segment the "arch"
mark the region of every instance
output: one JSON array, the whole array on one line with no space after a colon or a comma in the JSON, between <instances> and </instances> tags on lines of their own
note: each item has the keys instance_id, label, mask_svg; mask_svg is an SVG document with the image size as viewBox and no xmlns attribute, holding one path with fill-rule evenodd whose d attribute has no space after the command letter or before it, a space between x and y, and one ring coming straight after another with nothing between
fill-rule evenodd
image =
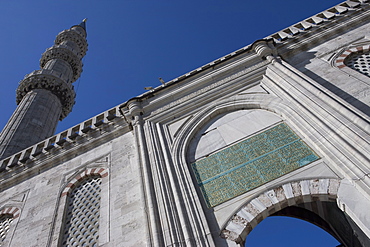
<instances>
[{"instance_id":1,"label":"arch","mask_svg":"<svg viewBox=\"0 0 370 247\"><path fill-rule=\"evenodd\" d=\"M172 150L176 158L175 163L180 164L186 164L186 157L187 149L193 136L210 120L221 114L233 111L247 109L260 109L270 111L277 114L284 119L288 119L287 117L298 120L299 113L293 114L294 110L291 107L278 98L270 95L265 95L239 95L215 102L199 112L191 119L190 119L178 133L177 137L174 141Z\"/></svg>"},{"instance_id":2,"label":"arch","mask_svg":"<svg viewBox=\"0 0 370 247\"><path fill-rule=\"evenodd\" d=\"M7 240L6 236L10 234L12 235L13 230L14 232L14 227L11 227L12 223L13 225L15 220L20 216L20 209L16 207L4 207L4 208L0 210L0 245L1 247L4 243L7 247L6 243L11 240Z\"/></svg>"},{"instance_id":3,"label":"arch","mask_svg":"<svg viewBox=\"0 0 370 247\"><path fill-rule=\"evenodd\" d=\"M256 134L257 133L267 129L277 124L282 123L281 117L276 114L269 111L258 109L246 109L244 110L238 110L221 114L206 123L193 137L190 145L187 151L188 161L191 162L207 157L213 153L218 151L230 145L232 145ZM227 130L227 134L223 133Z\"/></svg>"},{"instance_id":4,"label":"arch","mask_svg":"<svg viewBox=\"0 0 370 247\"><path fill-rule=\"evenodd\" d=\"M173 157L174 166L178 171L179 176L184 177L184 180L193 181L187 158L188 149L193 138L196 134L207 122L221 114L234 111L248 109L257 109L266 110L275 113L288 123L290 127L294 127L304 129L310 127L304 118L299 117L301 114L298 109L294 109L291 105L286 104L282 99L269 94L257 94L253 95L238 95L217 101L214 102L199 112L183 126L174 140L171 152ZM197 190L194 183L188 183L189 188L185 189L193 192ZM194 204L194 198L191 198L191 203L189 198L189 204ZM201 203L198 199L198 203L201 204Z\"/></svg>"},{"instance_id":5,"label":"arch","mask_svg":"<svg viewBox=\"0 0 370 247\"><path fill-rule=\"evenodd\" d=\"M20 215L20 209L16 207L7 207L3 208L0 212L0 216L5 215L10 215L15 219L19 217Z\"/></svg>"},{"instance_id":6,"label":"arch","mask_svg":"<svg viewBox=\"0 0 370 247\"><path fill-rule=\"evenodd\" d=\"M354 47L356 48L351 48L346 50L339 56L338 57L335 61L335 66L336 66L340 69L348 66L345 64L345 60L349 58L348 57L354 54L354 53L363 52L369 52L370 48L370 45L363 45L365 46Z\"/></svg>"},{"instance_id":7,"label":"arch","mask_svg":"<svg viewBox=\"0 0 370 247\"><path fill-rule=\"evenodd\" d=\"M98 232L99 236L99 245L105 244L108 240L109 232L109 179L109 172L108 168L100 167L96 167L94 168L86 168L83 171L73 175L66 181L66 185L61 188L59 200L56 211L56 216L53 221L52 234L50 235L48 245L56 246L60 246L63 238L63 231L65 220L67 210L66 209L69 197L75 188L79 186L81 182L83 182L91 177L101 177L101 191L99 225L100 227Z\"/></svg>"},{"instance_id":8,"label":"arch","mask_svg":"<svg viewBox=\"0 0 370 247\"><path fill-rule=\"evenodd\" d=\"M66 186L62 193L61 192L61 197L69 195L70 193L80 181L82 181L88 177L89 176L97 175L103 178L107 176L108 176L108 170L105 168L89 168L84 171L71 180Z\"/></svg>"},{"instance_id":9,"label":"arch","mask_svg":"<svg viewBox=\"0 0 370 247\"><path fill-rule=\"evenodd\" d=\"M101 189L102 177L92 174L82 178L71 191L71 195L68 195L61 235L61 240L60 245L63 246L85 245L94 246L98 246L99 240L99 232L101 197Z\"/></svg>"},{"instance_id":10,"label":"arch","mask_svg":"<svg viewBox=\"0 0 370 247\"><path fill-rule=\"evenodd\" d=\"M282 99L270 94L238 94L228 98L215 101L203 108L184 124L181 129L177 132L177 136L174 138L171 150L172 156L173 166L176 172L182 190L184 210L186 210L190 213L195 211L200 213L199 209L207 207L202 200L201 193L196 185L189 166L187 156L188 149L193 138L196 134L207 122L221 114L234 111L248 109L259 109L268 111L275 113L288 123L294 129L309 129L311 126L305 119L300 117L303 113L300 109L286 103ZM208 223L212 231L219 231L219 226L212 223ZM208 216L203 213L198 216L206 222ZM188 181L186 184L180 181ZM187 218L184 220L193 220ZM306 132L300 131L304 134Z\"/></svg>"},{"instance_id":11,"label":"arch","mask_svg":"<svg viewBox=\"0 0 370 247\"><path fill-rule=\"evenodd\" d=\"M339 188L340 183L339 179L328 178L326 179L315 179L290 182L273 188L264 192L254 197L236 211L223 226L220 233L221 238L227 239L235 242L239 244L245 242L246 237L258 223L268 216L273 214L284 208L302 203L306 203L316 201L335 201L337 197L337 193Z\"/></svg>"},{"instance_id":12,"label":"arch","mask_svg":"<svg viewBox=\"0 0 370 247\"><path fill-rule=\"evenodd\" d=\"M200 129L209 121L219 115L228 112L247 109L260 109L270 111L281 117L296 133L300 134L308 145L316 147L315 150L319 156L324 156L332 162L338 161L342 154L335 149L330 149L329 156L325 151L325 155L322 153L332 146L330 142L314 142L319 138L326 138L321 134L327 127L319 125L314 128L313 125L319 121L323 121L317 116L311 114L312 118L308 118L307 114L303 108L297 107L293 104L289 104L282 99L270 94L252 94L244 95L240 94L228 98L215 101L194 115L178 132L177 137L173 140L173 144L171 151L176 172L181 179L194 182L189 166L187 158L187 153L191 140ZM242 224L239 226L231 221L229 227L236 227L235 231L225 226L220 233L225 238L240 243L244 241L248 227ZM189 206L189 211L196 204L198 208L202 203L199 197L188 196L184 198L184 204ZM350 170L344 166L337 167L344 173L357 175L360 174L358 169ZM183 191L199 191L194 183L183 184ZM335 201L336 193L332 197L330 193L317 194L324 200L330 200ZM306 195L307 187L310 192L310 188L304 185L305 190L302 197L306 199L311 197ZM294 201L294 198L284 202L289 202ZM333 185L336 180L339 184L339 180L333 179ZM209 225L215 229L220 227ZM308 180L302 184L309 183ZM242 222L249 222L241 219ZM277 207L281 204L273 205ZM259 222L255 220L255 225ZM207 218L204 214L202 217Z\"/></svg>"}]
</instances>

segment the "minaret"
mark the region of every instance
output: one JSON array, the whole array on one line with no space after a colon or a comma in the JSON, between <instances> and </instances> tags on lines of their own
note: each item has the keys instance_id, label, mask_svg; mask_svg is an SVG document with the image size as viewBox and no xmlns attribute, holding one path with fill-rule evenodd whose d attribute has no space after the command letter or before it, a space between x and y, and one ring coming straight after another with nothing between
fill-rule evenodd
<instances>
[{"instance_id":1,"label":"minaret","mask_svg":"<svg viewBox=\"0 0 370 247\"><path fill-rule=\"evenodd\" d=\"M41 141L53 135L59 120L63 119L70 113L75 102L75 92L72 83L78 79L82 71L82 59L86 53L87 49L85 18L81 24L73 26L69 29L65 30L58 34L55 40L55 44L44 52L40 60L40 70L36 70L29 74L20 82L16 92L16 101L18 105L15 111L0 134L0 160Z\"/></svg>"}]
</instances>

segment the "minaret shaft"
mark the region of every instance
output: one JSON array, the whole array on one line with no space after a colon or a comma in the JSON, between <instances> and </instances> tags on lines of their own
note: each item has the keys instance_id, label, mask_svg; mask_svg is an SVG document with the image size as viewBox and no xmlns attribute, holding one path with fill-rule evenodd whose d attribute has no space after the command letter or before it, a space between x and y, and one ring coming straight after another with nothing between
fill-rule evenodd
<instances>
[{"instance_id":1,"label":"minaret shaft","mask_svg":"<svg viewBox=\"0 0 370 247\"><path fill-rule=\"evenodd\" d=\"M40 62L40 70L34 71L26 76L20 83L17 89L17 108L0 134L0 159L3 159L30 146L39 142L53 135L55 131L58 121L67 116L71 111L75 101L75 94L72 83L77 80L81 73L82 69L82 61L87 49L85 22L63 31L57 35L54 45L43 53Z\"/></svg>"},{"instance_id":2,"label":"minaret shaft","mask_svg":"<svg viewBox=\"0 0 370 247\"><path fill-rule=\"evenodd\" d=\"M60 59L52 59L47 62L43 68L43 69L51 71L53 71L60 74L60 76L62 76L64 80L68 81L72 81L73 75L72 67L65 61Z\"/></svg>"},{"instance_id":3,"label":"minaret shaft","mask_svg":"<svg viewBox=\"0 0 370 247\"><path fill-rule=\"evenodd\" d=\"M45 89L35 89L25 95L21 102L16 109L3 130L0 135L0 156L5 157L9 156L34 144L54 134L58 122L61 114L61 109L62 109L60 101L57 96Z\"/></svg>"}]
</instances>

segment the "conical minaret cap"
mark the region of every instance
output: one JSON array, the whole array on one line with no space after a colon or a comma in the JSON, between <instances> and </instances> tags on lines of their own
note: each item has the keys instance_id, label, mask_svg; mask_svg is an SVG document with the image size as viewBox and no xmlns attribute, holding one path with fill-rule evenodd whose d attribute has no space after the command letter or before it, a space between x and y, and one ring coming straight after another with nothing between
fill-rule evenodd
<instances>
[{"instance_id":1,"label":"conical minaret cap","mask_svg":"<svg viewBox=\"0 0 370 247\"><path fill-rule=\"evenodd\" d=\"M87 18L83 19L81 23L78 25L81 26L86 32L86 24Z\"/></svg>"},{"instance_id":2,"label":"conical minaret cap","mask_svg":"<svg viewBox=\"0 0 370 247\"><path fill-rule=\"evenodd\" d=\"M72 26L71 29L75 28L73 27L78 27L83 29L84 31L85 37L84 35L85 39L87 37L86 24L87 18L86 18L84 19L83 19L81 23L77 25Z\"/></svg>"}]
</instances>

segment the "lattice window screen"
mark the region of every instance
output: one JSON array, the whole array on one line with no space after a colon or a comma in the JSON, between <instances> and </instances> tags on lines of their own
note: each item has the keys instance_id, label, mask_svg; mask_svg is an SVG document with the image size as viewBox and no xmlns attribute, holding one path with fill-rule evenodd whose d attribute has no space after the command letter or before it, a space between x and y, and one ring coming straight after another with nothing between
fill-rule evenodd
<instances>
[{"instance_id":1,"label":"lattice window screen","mask_svg":"<svg viewBox=\"0 0 370 247\"><path fill-rule=\"evenodd\" d=\"M7 233L8 233L11 222L12 224L13 218L11 215L3 215L1 216L0 217L0 246L2 246L2 244L5 239Z\"/></svg>"},{"instance_id":2,"label":"lattice window screen","mask_svg":"<svg viewBox=\"0 0 370 247\"><path fill-rule=\"evenodd\" d=\"M98 240L99 236L98 233L99 227L100 207L101 195L100 197L101 187L101 177L90 177L73 189L67 200L67 207L65 218L65 222L63 234L62 246L98 246L99 241Z\"/></svg>"},{"instance_id":3,"label":"lattice window screen","mask_svg":"<svg viewBox=\"0 0 370 247\"><path fill-rule=\"evenodd\" d=\"M370 77L370 52L362 53L364 52L357 52L347 58L346 58L344 63L349 67L365 75Z\"/></svg>"}]
</instances>

